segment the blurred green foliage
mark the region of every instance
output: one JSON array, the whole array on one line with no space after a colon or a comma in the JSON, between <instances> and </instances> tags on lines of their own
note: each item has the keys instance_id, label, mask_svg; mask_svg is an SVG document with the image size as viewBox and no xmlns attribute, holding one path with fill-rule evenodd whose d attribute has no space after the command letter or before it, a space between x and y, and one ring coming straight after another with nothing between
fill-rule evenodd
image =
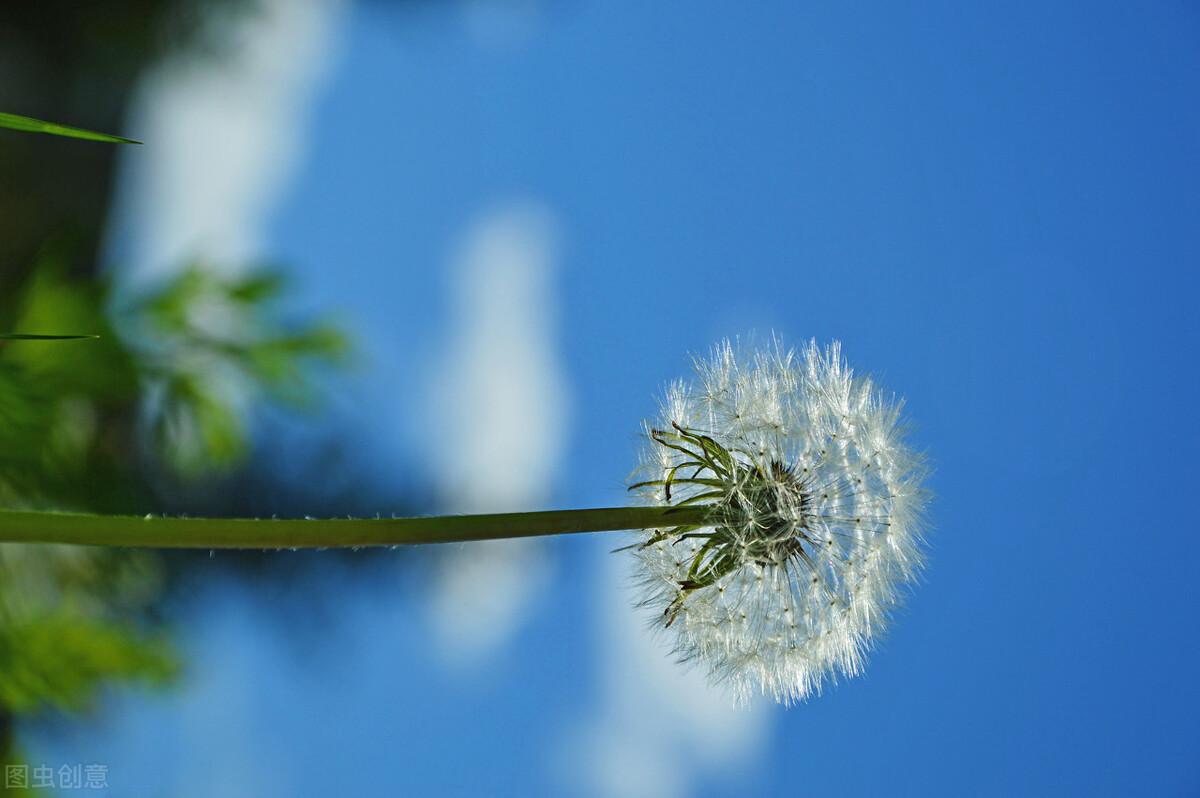
<instances>
[{"instance_id":1,"label":"blurred green foliage","mask_svg":"<svg viewBox=\"0 0 1200 798\"><path fill-rule=\"evenodd\" d=\"M98 275L97 262L109 205L117 148L6 131L0 151L0 332L94 334L94 341L0 340L0 506L140 513L161 510L167 480L202 486L216 481L248 453L247 411L259 397L301 404L311 399L311 366L340 359L345 341L328 326L288 324L279 314L280 279L269 272L225 278L199 264L145 294L117 297ZM179 670L156 610L168 573L161 558L153 553L0 544L0 761L18 761L15 720L86 710L106 684L131 680L160 685ZM132 0L118 4L43 0L0 4L0 91L6 110L74 123L93 130L121 131L139 77L166 57L221 58L226 44L214 22L223 15L256 13L256 0ZM31 128L28 118L5 115L8 126Z\"/></svg>"},{"instance_id":2,"label":"blurred green foliage","mask_svg":"<svg viewBox=\"0 0 1200 798\"><path fill-rule=\"evenodd\" d=\"M339 362L347 350L345 339L328 324L289 324L278 311L284 284L278 274L265 272L229 277L199 266L186 269L155 290L118 301L102 282L69 276L60 247L48 246L18 293L0 300L0 330L93 333L97 339L72 341L0 341L0 506L142 513L155 510L155 483L165 478L197 480L236 465L248 451L247 409L260 398L302 405L313 399L313 366ZM0 744L7 738L3 721L50 711L75 712L89 707L103 684L133 679L161 685L179 668L152 610L165 580L162 565L155 553L9 544L0 546Z\"/></svg>"},{"instance_id":3,"label":"blurred green foliage","mask_svg":"<svg viewBox=\"0 0 1200 798\"><path fill-rule=\"evenodd\" d=\"M161 585L157 564L151 555L57 548L6 546L0 549L0 564L6 577L0 592L0 705L12 713L30 713L50 709L76 711L87 709L99 684L106 680L140 678L160 683L174 675L177 664L164 634L135 619L138 610L155 597Z\"/></svg>"},{"instance_id":4,"label":"blurred green foliage","mask_svg":"<svg viewBox=\"0 0 1200 798\"><path fill-rule=\"evenodd\" d=\"M214 467L228 467L245 456L246 431L238 408L246 404L248 391L264 394L268 399L304 407L312 399L308 366L317 361L332 363L341 361L347 349L344 337L332 326L319 324L290 329L268 310L285 288L279 273L261 272L244 277L221 279L198 267L185 271L159 291L137 302L121 314L132 330L140 370L145 376L153 399L151 431L156 448L178 473L194 476Z\"/></svg>"}]
</instances>

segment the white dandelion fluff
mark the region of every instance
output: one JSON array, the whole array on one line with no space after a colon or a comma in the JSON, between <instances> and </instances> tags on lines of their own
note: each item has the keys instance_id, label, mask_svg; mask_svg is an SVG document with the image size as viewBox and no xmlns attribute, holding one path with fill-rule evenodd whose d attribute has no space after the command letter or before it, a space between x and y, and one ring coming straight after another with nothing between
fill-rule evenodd
<instances>
[{"instance_id":1,"label":"white dandelion fluff","mask_svg":"<svg viewBox=\"0 0 1200 798\"><path fill-rule=\"evenodd\" d=\"M740 701L762 692L788 704L819 691L824 680L861 673L865 652L882 629L903 585L914 579L921 565L921 515L925 499L923 459L904 444L899 401L885 398L868 377L854 375L842 359L839 343L822 348L813 341L797 353L778 344L746 354L727 342L717 346L709 360L696 360L696 381L671 385L658 423L648 429L641 471L644 480L632 486L648 504L708 508L700 522L693 511L680 511L680 526L646 531L635 549L644 605L653 608L655 623L672 635L676 654L706 667L712 680L728 685Z\"/></svg>"},{"instance_id":2,"label":"white dandelion fluff","mask_svg":"<svg viewBox=\"0 0 1200 798\"><path fill-rule=\"evenodd\" d=\"M776 342L765 348L741 350L726 342L696 364L696 379L670 387L657 425L648 428L638 490L642 505L406 518L291 520L136 517L0 509L0 541L125 546L216 548L322 548L449 543L616 530L645 530L634 548L643 589L642 604L653 608L655 624L672 637L677 655L703 665L712 681L728 685L739 700L761 693L790 704L820 690L825 680L860 673L865 654L882 630L906 583L914 581L920 568L925 469L922 458L905 444L898 400L884 396L867 377L855 376L842 359L839 344L789 351Z\"/></svg>"}]
</instances>

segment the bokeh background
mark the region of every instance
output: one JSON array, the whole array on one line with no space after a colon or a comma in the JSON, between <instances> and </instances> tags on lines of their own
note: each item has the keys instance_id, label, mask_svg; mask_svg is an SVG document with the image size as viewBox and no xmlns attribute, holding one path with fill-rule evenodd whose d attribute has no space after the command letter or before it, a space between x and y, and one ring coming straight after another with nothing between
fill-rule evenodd
<instances>
[{"instance_id":1,"label":"bokeh background","mask_svg":"<svg viewBox=\"0 0 1200 798\"><path fill-rule=\"evenodd\" d=\"M0 100L4 110L119 132L147 142L136 149L9 134L0 137L0 316L8 328L88 323L111 326L115 359L26 440L12 440L5 502L203 514L356 515L610 505L621 501L640 426L664 386L721 337L776 332L789 342L840 339L852 364L906 397L915 441L934 463L930 568L861 676L791 710L765 703L737 711L697 673L675 665L632 607L617 535L391 552L176 555L119 561L141 587L129 598L97 577L37 576L58 585L25 626L44 630L52 605L116 626L68 626L83 654L42 633L39 657L91 662L93 679L0 694L7 757L32 764L106 763L111 796L538 795L1200 795L1200 529L1189 507L1197 492L1200 220L1200 12L1193 3L667 4L573 0L138 2L119 12L61 0L0 10ZM20 391L64 397L64 378L98 355L9 345L0 355ZM26 631L0 643L0 677L39 672ZM51 554L9 547L2 563L9 585ZM28 471L47 441L66 441L63 458ZM92 663L97 639L113 653Z\"/></svg>"}]
</instances>

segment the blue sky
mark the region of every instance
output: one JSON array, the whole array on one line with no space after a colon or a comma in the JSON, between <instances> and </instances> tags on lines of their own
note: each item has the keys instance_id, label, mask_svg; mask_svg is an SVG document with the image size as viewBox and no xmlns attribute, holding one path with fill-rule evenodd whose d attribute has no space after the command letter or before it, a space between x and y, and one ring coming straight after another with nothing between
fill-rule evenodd
<instances>
[{"instance_id":1,"label":"blue sky","mask_svg":"<svg viewBox=\"0 0 1200 798\"><path fill-rule=\"evenodd\" d=\"M1188 3L972 4L691 4L685 12L652 3L530 2L391 7L359 3L340 15L329 68L312 99L307 137L263 234L262 252L295 271L301 308L337 313L364 340L365 366L339 389L342 410L328 421L376 444L365 456L421 468L428 458L429 381L454 340L456 255L482 219L510 219L531 207L552 226L553 254L536 307L495 301L546 323L549 359L568 406L543 501L555 507L620 502L640 419L653 413L659 389L722 336L776 331L789 341L841 339L850 362L906 397L915 440L936 467L929 571L861 676L789 711L758 705L747 718L718 709L694 716L636 691L677 690L668 671L631 688L613 618L627 604L607 538L554 541L545 548L543 583L506 643L466 671L448 667L430 652L426 581L397 568L398 585L350 585L336 568L323 589L342 603L330 643L341 655L297 657L263 590L218 584L190 636L204 675L175 699L132 699L100 749L82 731L67 750L96 752L169 794L470 793L528 795L641 793L839 795L1182 795L1200 792L1199 535L1187 503L1195 493L1200 393L1195 377L1200 214L1200 14ZM629 779L605 779L602 744L632 716L613 706L639 701L685 732L643 741L662 761L612 760ZM184 717L190 731L164 747L162 762L189 763L186 777L139 762L138 749ZM233 759L259 783L211 781ZM197 707L230 700L243 719ZM230 721L251 730L214 743Z\"/></svg>"}]
</instances>

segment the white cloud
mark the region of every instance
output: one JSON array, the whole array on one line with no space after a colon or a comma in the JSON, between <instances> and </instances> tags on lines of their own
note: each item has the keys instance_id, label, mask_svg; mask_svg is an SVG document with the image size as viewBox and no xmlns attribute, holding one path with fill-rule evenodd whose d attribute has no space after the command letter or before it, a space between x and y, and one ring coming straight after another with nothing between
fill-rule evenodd
<instances>
[{"instance_id":1,"label":"white cloud","mask_svg":"<svg viewBox=\"0 0 1200 798\"><path fill-rule=\"evenodd\" d=\"M599 699L562 753L559 764L563 781L584 794L616 798L652 795L666 798L694 793L698 781L753 765L769 734L774 705L759 702L748 708L735 709L728 693L708 685L702 672L677 663L662 640L651 633L645 614L631 608L627 557L613 556L604 559L604 575L598 582L598 598L602 615L599 631L600 670Z\"/></svg>"},{"instance_id":2,"label":"white cloud","mask_svg":"<svg viewBox=\"0 0 1200 798\"><path fill-rule=\"evenodd\" d=\"M557 300L554 284L557 233L551 214L539 205L516 201L488 211L470 226L454 268L453 335L434 383L427 440L434 472L447 510L457 512L498 512L530 509L543 504L561 458L567 423L566 389L555 346ZM548 563L542 543L530 539L474 544L441 552L431 607L441 651L453 661L477 662L508 640L542 592L548 576Z\"/></svg>"},{"instance_id":3,"label":"white cloud","mask_svg":"<svg viewBox=\"0 0 1200 798\"><path fill-rule=\"evenodd\" d=\"M220 53L213 56L174 55L141 80L128 127L147 144L125 150L108 250L109 259L122 267L122 278L136 281L169 273L197 256L221 268L235 269L260 256L264 227L302 153L310 106L329 59L345 0L259 0L252 8L210 12L206 22L219 30Z\"/></svg>"}]
</instances>

